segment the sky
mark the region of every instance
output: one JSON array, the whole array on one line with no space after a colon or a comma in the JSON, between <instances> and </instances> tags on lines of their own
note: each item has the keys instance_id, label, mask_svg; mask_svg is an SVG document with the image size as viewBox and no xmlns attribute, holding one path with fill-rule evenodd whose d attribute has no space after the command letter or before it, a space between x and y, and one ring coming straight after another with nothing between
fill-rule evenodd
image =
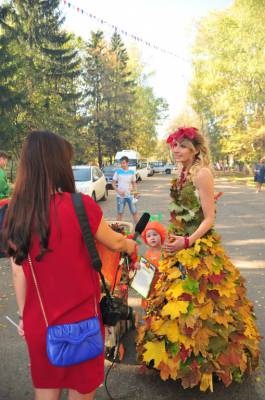
<instances>
[{"instance_id":1,"label":"sky","mask_svg":"<svg viewBox=\"0 0 265 400\"><path fill-rule=\"evenodd\" d=\"M98 0L94 1L82 0L69 0L70 7L62 1L61 9L66 18L64 27L87 40L89 40L91 30L103 29L107 38L111 36L113 29L108 25L112 24L125 31L168 51L173 52L176 56L169 55L140 43L125 35L120 34L128 49L135 46L139 48L142 61L145 67L144 71L151 74L148 82L153 88L156 96L165 98L169 105L168 118L157 129L158 136L163 138L170 123L185 107L187 95L188 84L192 76L190 57L191 48L196 34L196 24L199 19L211 12L225 9L232 4L234 0ZM103 24L88 16L89 13L108 22ZM85 13L80 13L81 8Z\"/></svg>"}]
</instances>

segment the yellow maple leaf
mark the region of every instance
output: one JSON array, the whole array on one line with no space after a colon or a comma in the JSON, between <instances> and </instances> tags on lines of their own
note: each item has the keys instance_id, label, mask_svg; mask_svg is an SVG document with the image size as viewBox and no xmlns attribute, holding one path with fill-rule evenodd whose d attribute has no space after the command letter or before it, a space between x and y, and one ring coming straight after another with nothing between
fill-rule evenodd
<instances>
[{"instance_id":1,"label":"yellow maple leaf","mask_svg":"<svg viewBox=\"0 0 265 400\"><path fill-rule=\"evenodd\" d=\"M178 326L175 320L168 320L163 322L158 329L156 329L155 333L158 335L164 335L173 343L178 342L179 340L180 334Z\"/></svg>"},{"instance_id":2,"label":"yellow maple leaf","mask_svg":"<svg viewBox=\"0 0 265 400\"><path fill-rule=\"evenodd\" d=\"M205 260L203 260L207 267L209 271L212 271L212 269L214 261L214 256L210 255L207 256L203 259Z\"/></svg>"},{"instance_id":3,"label":"yellow maple leaf","mask_svg":"<svg viewBox=\"0 0 265 400\"><path fill-rule=\"evenodd\" d=\"M169 358L168 361L168 365L170 369L170 375L172 379L176 380L177 378L180 366L180 359L179 359L176 357L172 358Z\"/></svg>"},{"instance_id":4,"label":"yellow maple leaf","mask_svg":"<svg viewBox=\"0 0 265 400\"><path fill-rule=\"evenodd\" d=\"M200 291L197 295L196 297L199 304L203 304L205 301L205 299L206 293L205 293L202 291Z\"/></svg>"},{"instance_id":5,"label":"yellow maple leaf","mask_svg":"<svg viewBox=\"0 0 265 400\"><path fill-rule=\"evenodd\" d=\"M225 280L225 282L221 285L222 284L213 285L213 289L218 290L220 296L231 297L232 294L236 293L236 290L234 282L229 281Z\"/></svg>"},{"instance_id":6,"label":"yellow maple leaf","mask_svg":"<svg viewBox=\"0 0 265 400\"><path fill-rule=\"evenodd\" d=\"M194 252L197 254L199 254L201 249L200 243L200 239L199 239L197 240L196 241L194 247Z\"/></svg>"},{"instance_id":7,"label":"yellow maple leaf","mask_svg":"<svg viewBox=\"0 0 265 400\"><path fill-rule=\"evenodd\" d=\"M163 363L165 362L160 362L160 363L158 367L158 368L160 371L160 376L163 381L167 381L165 380L169 379L170 373L171 372L169 367L168 364Z\"/></svg>"},{"instance_id":8,"label":"yellow maple leaf","mask_svg":"<svg viewBox=\"0 0 265 400\"><path fill-rule=\"evenodd\" d=\"M206 237L208 238L201 238L201 243L205 243L208 247L212 247L213 245L214 240L210 235L208 236Z\"/></svg>"},{"instance_id":9,"label":"yellow maple leaf","mask_svg":"<svg viewBox=\"0 0 265 400\"><path fill-rule=\"evenodd\" d=\"M180 262L188 269L194 269L199 265L201 261L199 257L196 256L193 250L194 249L185 249L187 250L182 250L177 253L177 257Z\"/></svg>"},{"instance_id":10,"label":"yellow maple leaf","mask_svg":"<svg viewBox=\"0 0 265 400\"><path fill-rule=\"evenodd\" d=\"M169 315L171 319L173 319L177 318L180 314L184 314L187 313L187 309L189 305L189 302L187 301L178 301L172 300L174 301L169 301L162 309L161 314L162 316L166 316Z\"/></svg>"},{"instance_id":11,"label":"yellow maple leaf","mask_svg":"<svg viewBox=\"0 0 265 400\"><path fill-rule=\"evenodd\" d=\"M217 336L215 332L206 327L202 327L198 332L195 337L195 342L193 351L194 351L195 356L199 355L200 352L203 356L206 356L206 349L209 343L210 337L215 336Z\"/></svg>"},{"instance_id":12,"label":"yellow maple leaf","mask_svg":"<svg viewBox=\"0 0 265 400\"><path fill-rule=\"evenodd\" d=\"M210 391L213 392L213 388L212 373L203 373L201 379L200 390L202 391L206 391L209 387L210 389Z\"/></svg>"},{"instance_id":13,"label":"yellow maple leaf","mask_svg":"<svg viewBox=\"0 0 265 400\"><path fill-rule=\"evenodd\" d=\"M180 277L181 275L181 273L179 269L177 268L172 268L172 269L167 278L170 280L176 279Z\"/></svg>"},{"instance_id":14,"label":"yellow maple leaf","mask_svg":"<svg viewBox=\"0 0 265 400\"><path fill-rule=\"evenodd\" d=\"M259 338L259 335L256 327L250 319L248 316L248 319L244 321L246 326L244 333L245 336L251 339L254 339Z\"/></svg>"},{"instance_id":15,"label":"yellow maple leaf","mask_svg":"<svg viewBox=\"0 0 265 400\"><path fill-rule=\"evenodd\" d=\"M154 361L154 367L157 368L158 366L162 361L166 363L168 358L165 347L165 341L163 340L164 341L159 341L147 342L144 346L145 350L143 353L143 359L146 363L150 363L153 359Z\"/></svg>"},{"instance_id":16,"label":"yellow maple leaf","mask_svg":"<svg viewBox=\"0 0 265 400\"><path fill-rule=\"evenodd\" d=\"M199 319L206 320L212 315L213 311L213 304L211 300L210 299L207 303L201 306L198 306L193 309L192 314L199 317L201 318Z\"/></svg>"},{"instance_id":17,"label":"yellow maple leaf","mask_svg":"<svg viewBox=\"0 0 265 400\"><path fill-rule=\"evenodd\" d=\"M229 321L230 322L233 322L233 317L227 314L223 315L219 314L213 314L213 319L219 324L221 324L224 325L227 329Z\"/></svg>"},{"instance_id":18,"label":"yellow maple leaf","mask_svg":"<svg viewBox=\"0 0 265 400\"><path fill-rule=\"evenodd\" d=\"M183 285L183 281L179 281L175 282L171 285L170 286L166 292L166 295L171 295L175 298L177 298L184 292Z\"/></svg>"},{"instance_id":19,"label":"yellow maple leaf","mask_svg":"<svg viewBox=\"0 0 265 400\"><path fill-rule=\"evenodd\" d=\"M151 330L155 332L166 322L162 319L155 319L157 320L152 320L151 325Z\"/></svg>"},{"instance_id":20,"label":"yellow maple leaf","mask_svg":"<svg viewBox=\"0 0 265 400\"><path fill-rule=\"evenodd\" d=\"M179 342L179 343L184 345L186 349L194 345L194 340L191 338L187 336L180 333L179 327L175 320L166 320L155 332L156 334L160 336L164 336L165 335L170 342L175 343Z\"/></svg>"},{"instance_id":21,"label":"yellow maple leaf","mask_svg":"<svg viewBox=\"0 0 265 400\"><path fill-rule=\"evenodd\" d=\"M192 315L189 315L183 318L185 318L185 323L188 328L192 328L193 329L196 323L197 319Z\"/></svg>"}]
</instances>

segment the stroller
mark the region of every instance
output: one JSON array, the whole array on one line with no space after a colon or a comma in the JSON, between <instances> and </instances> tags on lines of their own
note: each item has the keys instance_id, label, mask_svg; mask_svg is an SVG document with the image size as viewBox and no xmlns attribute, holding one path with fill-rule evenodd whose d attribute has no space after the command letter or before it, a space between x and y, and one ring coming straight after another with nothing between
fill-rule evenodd
<instances>
[{"instance_id":1,"label":"stroller","mask_svg":"<svg viewBox=\"0 0 265 400\"><path fill-rule=\"evenodd\" d=\"M122 299L124 304L128 306L128 295L129 283L131 279L130 272L129 258L119 253L113 252L100 243L96 244L102 263L102 272L105 278L106 283L111 293L112 294ZM121 361L123 358L125 350L123 345L121 342L123 336L131 329L135 329L135 318L133 312L128 320L121 320L114 326L105 326L105 358L110 361L117 360ZM133 233L133 224L123 221L108 221L108 223L112 229L120 233L127 235Z\"/></svg>"}]
</instances>

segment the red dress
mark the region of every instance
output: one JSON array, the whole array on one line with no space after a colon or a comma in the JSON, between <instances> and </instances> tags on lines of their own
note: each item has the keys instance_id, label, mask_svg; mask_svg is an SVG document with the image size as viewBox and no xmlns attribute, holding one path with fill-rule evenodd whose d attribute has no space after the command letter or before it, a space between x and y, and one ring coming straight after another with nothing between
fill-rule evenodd
<instances>
[{"instance_id":1,"label":"red dress","mask_svg":"<svg viewBox=\"0 0 265 400\"><path fill-rule=\"evenodd\" d=\"M34 259L39 252L39 237L33 236L30 252L41 295L49 325L63 323L70 323L85 319L95 315L95 296L97 308L100 296L100 290L98 274L94 271L84 242L76 215L74 210L70 193L53 195L50 205L50 228L49 247L50 251L46 253L39 263ZM40 306L29 265L26 259L22 265L26 277L27 287L26 300L23 315L25 336L29 351L33 384L35 388L68 388L76 390L83 394L88 393L96 389L104 381L104 358L103 354L92 360L68 367L55 367L49 363L46 353L46 328ZM88 196L83 195L83 198L92 233L96 232L102 217L102 212L99 206Z\"/></svg>"}]
</instances>

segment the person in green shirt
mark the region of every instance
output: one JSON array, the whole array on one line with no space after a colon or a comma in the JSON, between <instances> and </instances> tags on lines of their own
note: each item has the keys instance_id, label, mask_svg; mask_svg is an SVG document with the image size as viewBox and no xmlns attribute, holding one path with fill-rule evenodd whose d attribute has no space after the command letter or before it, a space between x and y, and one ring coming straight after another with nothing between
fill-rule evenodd
<instances>
[{"instance_id":1,"label":"person in green shirt","mask_svg":"<svg viewBox=\"0 0 265 400\"><path fill-rule=\"evenodd\" d=\"M6 175L4 170L6 167L8 160L8 156L5 152L0 150L0 200L5 198L9 197L10 191L10 187L8 183Z\"/></svg>"}]
</instances>

